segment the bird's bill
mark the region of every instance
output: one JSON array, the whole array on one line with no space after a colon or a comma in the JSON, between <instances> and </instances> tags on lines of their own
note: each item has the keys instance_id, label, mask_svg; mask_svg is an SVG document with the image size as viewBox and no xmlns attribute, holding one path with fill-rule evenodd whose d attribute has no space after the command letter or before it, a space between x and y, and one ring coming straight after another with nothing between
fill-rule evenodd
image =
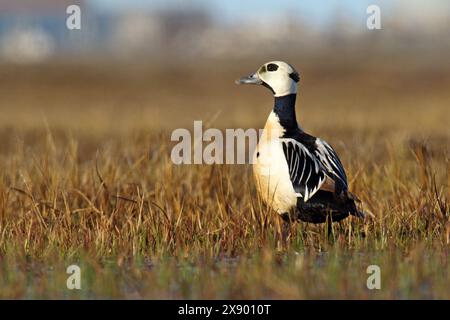
<instances>
[{"instance_id":1,"label":"bird's bill","mask_svg":"<svg viewBox=\"0 0 450 320\"><path fill-rule=\"evenodd\" d=\"M260 79L256 73L245 77L243 77L235 81L236 84L261 84L263 83L261 79Z\"/></svg>"}]
</instances>

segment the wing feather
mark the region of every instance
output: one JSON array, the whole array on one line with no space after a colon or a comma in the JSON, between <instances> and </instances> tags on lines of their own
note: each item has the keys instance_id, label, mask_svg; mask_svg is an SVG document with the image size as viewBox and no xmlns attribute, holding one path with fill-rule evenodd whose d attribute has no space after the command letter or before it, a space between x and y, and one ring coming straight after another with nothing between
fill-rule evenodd
<instances>
[{"instance_id":1,"label":"wing feather","mask_svg":"<svg viewBox=\"0 0 450 320\"><path fill-rule=\"evenodd\" d=\"M287 138L282 140L283 150L288 166L290 179L296 192L299 197L302 197L305 202L309 200L320 188L320 186L324 183L326 176L326 172L321 163L314 154L309 151L302 143L293 139Z\"/></svg>"},{"instance_id":2,"label":"wing feather","mask_svg":"<svg viewBox=\"0 0 450 320\"><path fill-rule=\"evenodd\" d=\"M317 158L326 170L329 176L336 180L336 178L342 183L345 188L348 188L347 177L345 171L341 162L339 158L334 150L328 143L321 139L317 138L315 142L316 148L314 152Z\"/></svg>"}]
</instances>

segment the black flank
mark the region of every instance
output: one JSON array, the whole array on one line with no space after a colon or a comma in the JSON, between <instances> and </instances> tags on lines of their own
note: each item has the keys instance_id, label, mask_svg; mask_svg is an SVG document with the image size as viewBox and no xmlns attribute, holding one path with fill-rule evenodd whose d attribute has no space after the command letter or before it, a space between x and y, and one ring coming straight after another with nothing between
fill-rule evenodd
<instances>
[{"instance_id":1,"label":"black flank","mask_svg":"<svg viewBox=\"0 0 450 320\"><path fill-rule=\"evenodd\" d=\"M308 201L304 202L304 198L298 198L296 207L293 213L292 217L303 221L315 223L321 223L326 222L328 217L335 222L339 221L345 218L350 214L360 216L352 196L348 191L346 186L337 179L335 192L331 192L320 190L315 193ZM296 94L291 94L280 97L275 97L275 102L273 110L278 117L281 125L285 130L284 134L282 138L291 138L301 143L309 150L311 154L315 154L317 147L316 142L317 138L302 131L297 124L295 108ZM286 155L286 148L283 143L283 150Z\"/></svg>"}]
</instances>

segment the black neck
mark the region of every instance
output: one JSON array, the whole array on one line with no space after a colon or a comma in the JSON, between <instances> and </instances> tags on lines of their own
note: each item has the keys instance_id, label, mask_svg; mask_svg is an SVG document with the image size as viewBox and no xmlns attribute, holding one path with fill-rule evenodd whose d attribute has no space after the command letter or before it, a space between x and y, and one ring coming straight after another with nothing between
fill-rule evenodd
<instances>
[{"instance_id":1,"label":"black neck","mask_svg":"<svg viewBox=\"0 0 450 320\"><path fill-rule=\"evenodd\" d=\"M296 94L291 94L279 97L275 97L275 101L273 111L278 116L281 126L285 129L287 133L298 130L298 125L297 123L295 110Z\"/></svg>"}]
</instances>

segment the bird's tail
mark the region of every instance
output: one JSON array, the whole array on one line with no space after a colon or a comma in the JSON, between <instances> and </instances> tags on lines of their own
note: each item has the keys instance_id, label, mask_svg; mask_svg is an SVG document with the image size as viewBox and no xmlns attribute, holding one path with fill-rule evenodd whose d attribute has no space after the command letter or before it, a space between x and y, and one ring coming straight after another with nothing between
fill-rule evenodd
<instances>
[{"instance_id":1,"label":"bird's tail","mask_svg":"<svg viewBox=\"0 0 450 320\"><path fill-rule=\"evenodd\" d=\"M366 215L363 211L357 210L355 212L351 212L351 215L355 216L362 219L365 219Z\"/></svg>"},{"instance_id":2,"label":"bird's tail","mask_svg":"<svg viewBox=\"0 0 450 320\"><path fill-rule=\"evenodd\" d=\"M360 218L364 219L366 215L365 214L363 211L358 210L356 203L361 203L361 200L354 194L348 191L347 192L348 201L350 205L350 214L359 218Z\"/></svg>"}]
</instances>

